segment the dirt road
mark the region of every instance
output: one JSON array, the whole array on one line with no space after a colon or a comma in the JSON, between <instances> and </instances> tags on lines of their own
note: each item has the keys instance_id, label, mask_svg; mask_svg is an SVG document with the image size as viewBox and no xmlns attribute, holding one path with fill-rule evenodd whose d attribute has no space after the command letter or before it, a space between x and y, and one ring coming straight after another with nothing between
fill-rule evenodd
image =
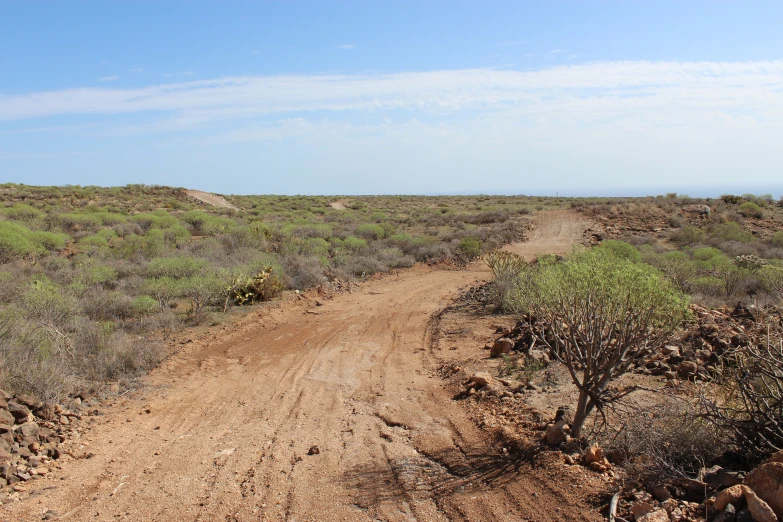
<instances>
[{"instance_id":1,"label":"dirt road","mask_svg":"<svg viewBox=\"0 0 783 522\"><path fill-rule=\"evenodd\" d=\"M59 473L38 482L36 487L55 486L22 502L0 508L0 520L39 520L47 509L57 510L62 520L289 520L293 521L370 520L406 521L413 520L596 520L584 505L574 505L568 484L558 484L501 455L469 418L433 372L438 356L430 347L428 327L431 317L448 304L461 288L491 275L480 262L463 271L420 267L365 284L351 294L343 294L307 310L293 306L264 314L206 342L194 342L147 378L149 389L113 408L85 436L85 449L96 456L67 463ZM582 232L569 213L546 214L533 241L514 247L521 255L566 251Z\"/></svg>"}]
</instances>

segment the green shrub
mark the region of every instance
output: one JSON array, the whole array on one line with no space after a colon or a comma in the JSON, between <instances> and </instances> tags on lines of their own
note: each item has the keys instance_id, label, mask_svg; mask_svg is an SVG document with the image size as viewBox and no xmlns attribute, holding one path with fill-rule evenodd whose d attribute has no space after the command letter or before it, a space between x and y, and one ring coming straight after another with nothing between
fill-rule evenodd
<instances>
[{"instance_id":1,"label":"green shrub","mask_svg":"<svg viewBox=\"0 0 783 522\"><path fill-rule=\"evenodd\" d=\"M144 281L143 287L143 291L156 299L158 303L159 308L163 309L168 306L173 299L178 296L180 290L176 279L166 276L156 277Z\"/></svg>"},{"instance_id":2,"label":"green shrub","mask_svg":"<svg viewBox=\"0 0 783 522\"><path fill-rule=\"evenodd\" d=\"M738 211L740 214L747 218L751 217L759 219L763 218L763 212L761 208L757 204L750 201L746 201L739 206Z\"/></svg>"},{"instance_id":3,"label":"green shrub","mask_svg":"<svg viewBox=\"0 0 783 522\"><path fill-rule=\"evenodd\" d=\"M772 245L781 248L783 248L783 231L777 231L771 236L770 240L769 240Z\"/></svg>"},{"instance_id":4,"label":"green shrub","mask_svg":"<svg viewBox=\"0 0 783 522\"><path fill-rule=\"evenodd\" d=\"M681 291L686 292L690 289L691 283L691 279L695 276L697 267L687 254L678 251L668 252L657 259L658 267Z\"/></svg>"},{"instance_id":5,"label":"green shrub","mask_svg":"<svg viewBox=\"0 0 783 522\"><path fill-rule=\"evenodd\" d=\"M44 213L37 209L27 204L18 203L11 207L0 210L0 213L8 217L9 219L17 221L31 221L43 217Z\"/></svg>"},{"instance_id":6,"label":"green shrub","mask_svg":"<svg viewBox=\"0 0 783 522\"><path fill-rule=\"evenodd\" d=\"M602 242L599 248L609 252L616 257L636 263L641 261L641 254L634 246L622 241L614 240L607 240Z\"/></svg>"},{"instance_id":7,"label":"green shrub","mask_svg":"<svg viewBox=\"0 0 783 522\"><path fill-rule=\"evenodd\" d=\"M635 359L663 345L688 314L688 298L662 277L659 271L648 265L632 262L604 249L599 248L575 254L563 263L539 263L522 278L518 278L510 302L519 315L529 314L549 330L537 332L541 341L569 368L572 379L579 389L579 397L571 430L572 436L579 438L585 420L592 410L611 400L610 383L629 369Z\"/></svg>"},{"instance_id":8,"label":"green shrub","mask_svg":"<svg viewBox=\"0 0 783 522\"><path fill-rule=\"evenodd\" d=\"M752 242L756 239L753 234L745 230L736 222L727 222L716 227L710 232L710 236L715 239L722 241Z\"/></svg>"},{"instance_id":9,"label":"green shrub","mask_svg":"<svg viewBox=\"0 0 783 522\"><path fill-rule=\"evenodd\" d=\"M145 295L141 296L137 297L131 302L131 306L134 316L138 318L143 318L153 314L159 309L159 303L155 298Z\"/></svg>"},{"instance_id":10,"label":"green shrub","mask_svg":"<svg viewBox=\"0 0 783 522\"><path fill-rule=\"evenodd\" d=\"M705 233L699 228L691 225L687 225L676 232L672 235L672 240L679 245L688 246L697 244L703 241Z\"/></svg>"},{"instance_id":11,"label":"green shrub","mask_svg":"<svg viewBox=\"0 0 783 522\"><path fill-rule=\"evenodd\" d=\"M365 240L358 238L354 236L347 236L341 245L350 250L355 252L367 247L367 243Z\"/></svg>"},{"instance_id":12,"label":"green shrub","mask_svg":"<svg viewBox=\"0 0 783 522\"><path fill-rule=\"evenodd\" d=\"M192 277L204 271L207 266L207 262L202 260L186 256L177 256L179 257L156 258L151 260L146 267L146 272L149 277L168 277L174 279L179 279Z\"/></svg>"},{"instance_id":13,"label":"green shrub","mask_svg":"<svg viewBox=\"0 0 783 522\"><path fill-rule=\"evenodd\" d=\"M31 231L28 237L34 244L42 249L50 252L63 250L70 237L65 234L61 234L42 231Z\"/></svg>"},{"instance_id":14,"label":"green shrub","mask_svg":"<svg viewBox=\"0 0 783 522\"><path fill-rule=\"evenodd\" d=\"M708 261L713 258L723 256L723 253L719 250L715 248L711 247L704 247L696 249L692 252L692 257L697 260L702 262Z\"/></svg>"},{"instance_id":15,"label":"green shrub","mask_svg":"<svg viewBox=\"0 0 783 522\"><path fill-rule=\"evenodd\" d=\"M460 240L458 247L459 251L466 256L471 257L478 257L481 253L482 249L482 245L481 241L477 238L469 236L464 238Z\"/></svg>"},{"instance_id":16,"label":"green shrub","mask_svg":"<svg viewBox=\"0 0 783 522\"><path fill-rule=\"evenodd\" d=\"M43 249L29 238L31 231L22 226L15 223L5 222L0 221L0 263L4 263L34 254L41 253Z\"/></svg>"},{"instance_id":17,"label":"green shrub","mask_svg":"<svg viewBox=\"0 0 783 522\"><path fill-rule=\"evenodd\" d=\"M377 224L368 223L359 225L355 230L355 234L366 239L371 240L378 240L384 237L386 232L382 226Z\"/></svg>"},{"instance_id":18,"label":"green shrub","mask_svg":"<svg viewBox=\"0 0 783 522\"><path fill-rule=\"evenodd\" d=\"M690 282L690 292L694 294L700 294L712 297L718 297L722 295L724 291L724 286L722 280L716 277L710 276L702 276L694 278Z\"/></svg>"}]
</instances>

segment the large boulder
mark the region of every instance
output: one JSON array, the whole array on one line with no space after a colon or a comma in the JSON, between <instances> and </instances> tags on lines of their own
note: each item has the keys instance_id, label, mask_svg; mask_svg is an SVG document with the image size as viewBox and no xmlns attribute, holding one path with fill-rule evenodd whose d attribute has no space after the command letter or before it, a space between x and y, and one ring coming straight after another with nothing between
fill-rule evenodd
<instances>
[{"instance_id":1,"label":"large boulder","mask_svg":"<svg viewBox=\"0 0 783 522\"><path fill-rule=\"evenodd\" d=\"M13 425L15 422L15 418L8 410L0 408L0 425Z\"/></svg>"},{"instance_id":2,"label":"large boulder","mask_svg":"<svg viewBox=\"0 0 783 522\"><path fill-rule=\"evenodd\" d=\"M783 463L777 462L770 462L759 466L750 473L746 478L744 484L748 487L762 500L766 502L780 520L783 520Z\"/></svg>"},{"instance_id":3,"label":"large boulder","mask_svg":"<svg viewBox=\"0 0 783 522\"><path fill-rule=\"evenodd\" d=\"M26 422L31 414L31 411L25 406L13 401L8 403L8 410L15 419L17 423L22 423Z\"/></svg>"},{"instance_id":4,"label":"large boulder","mask_svg":"<svg viewBox=\"0 0 783 522\"><path fill-rule=\"evenodd\" d=\"M28 395L15 395L14 401L17 403L25 406L31 410L35 410L41 407L43 403L32 396Z\"/></svg>"},{"instance_id":5,"label":"large boulder","mask_svg":"<svg viewBox=\"0 0 783 522\"><path fill-rule=\"evenodd\" d=\"M744 497L744 489L742 485L736 485L723 490L718 493L712 507L719 511L723 511L728 504L736 504Z\"/></svg>"},{"instance_id":6,"label":"large boulder","mask_svg":"<svg viewBox=\"0 0 783 522\"><path fill-rule=\"evenodd\" d=\"M758 497L755 492L748 488L745 488L745 498L751 515L756 522L778 522L778 518L770 506L763 500Z\"/></svg>"}]
</instances>

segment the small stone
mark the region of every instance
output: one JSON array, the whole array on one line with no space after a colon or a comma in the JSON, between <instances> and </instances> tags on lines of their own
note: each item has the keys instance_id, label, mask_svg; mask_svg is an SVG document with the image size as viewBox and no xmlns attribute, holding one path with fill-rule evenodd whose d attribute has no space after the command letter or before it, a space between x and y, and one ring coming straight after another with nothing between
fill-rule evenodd
<instances>
[{"instance_id":1,"label":"small stone","mask_svg":"<svg viewBox=\"0 0 783 522\"><path fill-rule=\"evenodd\" d=\"M725 510L718 514L718 516L712 522L735 522L736 516L736 508L731 504L727 505Z\"/></svg>"},{"instance_id":2,"label":"small stone","mask_svg":"<svg viewBox=\"0 0 783 522\"><path fill-rule=\"evenodd\" d=\"M654 487L651 492L654 498L660 502L664 502L670 499L672 496L670 492L666 487L660 485Z\"/></svg>"},{"instance_id":3,"label":"small stone","mask_svg":"<svg viewBox=\"0 0 783 522\"><path fill-rule=\"evenodd\" d=\"M684 375L691 375L696 373L698 366L696 362L690 361L684 361L679 365L678 370L679 374Z\"/></svg>"},{"instance_id":4,"label":"small stone","mask_svg":"<svg viewBox=\"0 0 783 522\"><path fill-rule=\"evenodd\" d=\"M491 349L490 354L491 357L498 357L504 354L507 354L511 352L514 346L514 341L508 338L503 337L495 341Z\"/></svg>"},{"instance_id":5,"label":"small stone","mask_svg":"<svg viewBox=\"0 0 783 522\"><path fill-rule=\"evenodd\" d=\"M595 462L600 462L604 457L603 451L597 443L595 443L587 449L584 456L585 465L589 465Z\"/></svg>"},{"instance_id":6,"label":"small stone","mask_svg":"<svg viewBox=\"0 0 783 522\"><path fill-rule=\"evenodd\" d=\"M670 345L666 345L668 346L664 346L661 350L662 354L666 356L679 356L680 354L680 348L676 346Z\"/></svg>"},{"instance_id":7,"label":"small stone","mask_svg":"<svg viewBox=\"0 0 783 522\"><path fill-rule=\"evenodd\" d=\"M320 454L320 450L318 446L316 445L314 445L310 447L307 454L311 456Z\"/></svg>"},{"instance_id":8,"label":"small stone","mask_svg":"<svg viewBox=\"0 0 783 522\"><path fill-rule=\"evenodd\" d=\"M486 386L492 382L493 378L489 374L484 372L480 372L472 375L469 379L468 384L477 387L482 387Z\"/></svg>"},{"instance_id":9,"label":"small stone","mask_svg":"<svg viewBox=\"0 0 783 522\"><path fill-rule=\"evenodd\" d=\"M632 504L631 508L631 512L635 520L638 520L649 513L653 512L655 508L649 503L641 501L637 501Z\"/></svg>"},{"instance_id":10,"label":"small stone","mask_svg":"<svg viewBox=\"0 0 783 522\"><path fill-rule=\"evenodd\" d=\"M661 509L658 509L647 514L641 517L636 519L637 522L669 522L670 518L666 511Z\"/></svg>"},{"instance_id":11,"label":"small stone","mask_svg":"<svg viewBox=\"0 0 783 522\"><path fill-rule=\"evenodd\" d=\"M565 431L566 422L562 420L556 423L547 425L545 437L546 443L551 446L556 446L568 440L568 435Z\"/></svg>"}]
</instances>

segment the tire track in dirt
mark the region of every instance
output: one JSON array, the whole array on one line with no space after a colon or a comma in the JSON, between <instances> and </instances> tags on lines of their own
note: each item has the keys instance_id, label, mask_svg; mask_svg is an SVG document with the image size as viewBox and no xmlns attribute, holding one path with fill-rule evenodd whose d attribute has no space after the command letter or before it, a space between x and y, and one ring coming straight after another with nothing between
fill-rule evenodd
<instances>
[{"instance_id":1,"label":"tire track in dirt","mask_svg":"<svg viewBox=\"0 0 783 522\"><path fill-rule=\"evenodd\" d=\"M112 408L83 439L95 457L66 463L63 471L36 484L57 486L21 502L0 509L0 519L38 520L47 508L64 514L62 520L377 520L398 521L421 520L596 520L586 507L570 504L567 484L552 483L499 452L450 395L434 372L437 361L431 346L438 329L430 321L466 286L491 277L483 263L474 263L464 270L447 270L423 266L366 283L355 293L339 295L308 313L292 306L277 322L262 317L221 333L211 341L192 343L147 378L148 390ZM531 242L512 246L518 254L565 253L581 236L582 225L570 213L543 213ZM318 454L307 455L311 445L320 448Z\"/></svg>"}]
</instances>

